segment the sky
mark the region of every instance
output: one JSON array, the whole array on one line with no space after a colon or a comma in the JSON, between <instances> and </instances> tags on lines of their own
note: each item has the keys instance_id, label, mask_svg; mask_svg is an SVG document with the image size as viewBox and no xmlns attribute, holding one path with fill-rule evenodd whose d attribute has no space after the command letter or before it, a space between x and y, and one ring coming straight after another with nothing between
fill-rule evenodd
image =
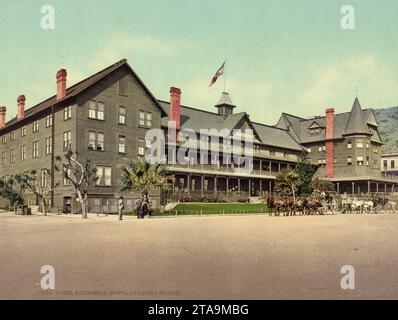
<instances>
[{"instance_id":1,"label":"sky","mask_svg":"<svg viewBox=\"0 0 398 320\"><path fill-rule=\"evenodd\" d=\"M7 106L7 118L11 119L16 113L17 95L26 94L28 108L55 94L55 73L61 68L68 69L68 87L125 57L157 99L169 100L169 87L174 86L182 89L182 104L212 111L224 88L223 78L209 89L209 81L226 58L226 89L237 106L235 112L248 112L252 120L274 125L282 111L305 117L323 114L326 107L334 107L337 112L349 111L357 93L363 107L389 107L398 105L398 1L394 0L266 0L198 0L194 1L180 0L83 0L0 0L0 105ZM344 5L351 5L355 10L355 29L346 30L341 27L341 19L347 15L340 11ZM43 30L41 22L44 15L40 11L45 4L54 7L54 30Z\"/></svg>"}]
</instances>

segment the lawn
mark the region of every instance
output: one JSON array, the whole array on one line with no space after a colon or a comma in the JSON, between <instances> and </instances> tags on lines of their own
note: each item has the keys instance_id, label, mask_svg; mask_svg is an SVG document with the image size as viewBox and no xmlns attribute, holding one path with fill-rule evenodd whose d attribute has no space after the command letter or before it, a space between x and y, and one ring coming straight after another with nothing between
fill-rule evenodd
<instances>
[{"instance_id":1,"label":"lawn","mask_svg":"<svg viewBox=\"0 0 398 320\"><path fill-rule=\"evenodd\" d=\"M236 203L180 203L173 210L163 213L166 215L188 215L211 214L223 214L246 213L263 213L267 212L267 208L265 204L258 204Z\"/></svg>"}]
</instances>

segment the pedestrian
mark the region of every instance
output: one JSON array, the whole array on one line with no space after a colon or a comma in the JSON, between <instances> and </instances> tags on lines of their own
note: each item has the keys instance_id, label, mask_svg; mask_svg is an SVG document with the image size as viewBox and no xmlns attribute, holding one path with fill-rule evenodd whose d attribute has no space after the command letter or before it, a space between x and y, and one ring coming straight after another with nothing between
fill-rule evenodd
<instances>
[{"instance_id":1,"label":"pedestrian","mask_svg":"<svg viewBox=\"0 0 398 320\"><path fill-rule=\"evenodd\" d=\"M119 221L123 220L124 203L123 198L121 195L118 201L118 213Z\"/></svg>"},{"instance_id":2,"label":"pedestrian","mask_svg":"<svg viewBox=\"0 0 398 320\"><path fill-rule=\"evenodd\" d=\"M135 201L137 216L138 219L142 218L142 211L141 207L142 201L140 198Z\"/></svg>"}]
</instances>

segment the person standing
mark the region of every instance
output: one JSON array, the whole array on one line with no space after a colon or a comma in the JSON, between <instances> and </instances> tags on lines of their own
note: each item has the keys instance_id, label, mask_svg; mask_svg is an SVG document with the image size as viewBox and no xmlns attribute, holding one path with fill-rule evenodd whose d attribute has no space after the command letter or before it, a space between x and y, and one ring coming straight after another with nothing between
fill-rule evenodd
<instances>
[{"instance_id":1,"label":"person standing","mask_svg":"<svg viewBox=\"0 0 398 320\"><path fill-rule=\"evenodd\" d=\"M121 195L118 201L118 213L119 221L123 220L124 203L123 198Z\"/></svg>"}]
</instances>

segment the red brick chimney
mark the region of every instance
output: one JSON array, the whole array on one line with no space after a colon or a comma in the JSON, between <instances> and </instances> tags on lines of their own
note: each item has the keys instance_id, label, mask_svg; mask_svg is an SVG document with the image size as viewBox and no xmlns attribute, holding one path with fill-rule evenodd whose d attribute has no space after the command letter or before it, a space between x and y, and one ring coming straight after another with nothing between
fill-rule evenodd
<instances>
[{"instance_id":1,"label":"red brick chimney","mask_svg":"<svg viewBox=\"0 0 398 320\"><path fill-rule=\"evenodd\" d=\"M169 121L173 122L175 125L176 130L179 130L180 126L180 122L181 104L180 105L181 97L181 91L179 88L171 87L170 90L170 106Z\"/></svg>"},{"instance_id":2,"label":"red brick chimney","mask_svg":"<svg viewBox=\"0 0 398 320\"><path fill-rule=\"evenodd\" d=\"M66 95L66 89L67 75L67 71L64 69L62 69L58 71L56 76L57 84L57 100L63 99Z\"/></svg>"},{"instance_id":3,"label":"red brick chimney","mask_svg":"<svg viewBox=\"0 0 398 320\"><path fill-rule=\"evenodd\" d=\"M17 99L18 113L18 119L20 119L24 117L25 111L25 103L26 99L24 95L20 95Z\"/></svg>"},{"instance_id":4,"label":"red brick chimney","mask_svg":"<svg viewBox=\"0 0 398 320\"><path fill-rule=\"evenodd\" d=\"M6 108L5 106L1 106L0 109L0 129L5 127L6 117Z\"/></svg>"},{"instance_id":5,"label":"red brick chimney","mask_svg":"<svg viewBox=\"0 0 398 320\"><path fill-rule=\"evenodd\" d=\"M333 108L329 108L325 110L326 114L326 162L325 177L328 178L332 178L334 175L334 140L333 142L334 134L334 110Z\"/></svg>"}]
</instances>

